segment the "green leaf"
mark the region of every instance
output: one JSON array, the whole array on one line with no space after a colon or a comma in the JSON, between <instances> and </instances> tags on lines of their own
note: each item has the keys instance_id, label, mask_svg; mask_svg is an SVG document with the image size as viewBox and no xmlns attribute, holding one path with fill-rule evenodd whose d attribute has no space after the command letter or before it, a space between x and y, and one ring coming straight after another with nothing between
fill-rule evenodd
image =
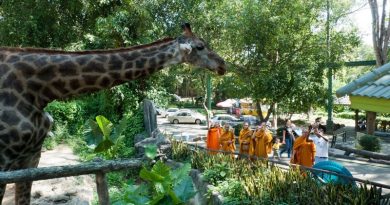
<instances>
[{"instance_id":1,"label":"green leaf","mask_svg":"<svg viewBox=\"0 0 390 205\"><path fill-rule=\"evenodd\" d=\"M195 190L193 186L192 179L190 176L188 176L183 179L175 186L174 187L174 192L179 199L185 203L186 202L190 199L196 194Z\"/></svg>"},{"instance_id":2,"label":"green leaf","mask_svg":"<svg viewBox=\"0 0 390 205\"><path fill-rule=\"evenodd\" d=\"M145 146L145 155L150 159L154 159L157 154L157 146L153 144L149 144Z\"/></svg>"},{"instance_id":3,"label":"green leaf","mask_svg":"<svg viewBox=\"0 0 390 205\"><path fill-rule=\"evenodd\" d=\"M225 177L226 176L226 172L225 171L221 171L220 174L221 177Z\"/></svg>"},{"instance_id":4,"label":"green leaf","mask_svg":"<svg viewBox=\"0 0 390 205\"><path fill-rule=\"evenodd\" d=\"M173 204L179 204L183 202L177 197L176 193L171 190L170 191L169 189L168 194L171 198L173 202Z\"/></svg>"},{"instance_id":5,"label":"green leaf","mask_svg":"<svg viewBox=\"0 0 390 205\"><path fill-rule=\"evenodd\" d=\"M114 144L111 140L107 139L109 140L105 140L99 143L97 147L96 147L94 151L97 153L102 152L104 152L110 149Z\"/></svg>"},{"instance_id":6,"label":"green leaf","mask_svg":"<svg viewBox=\"0 0 390 205\"><path fill-rule=\"evenodd\" d=\"M149 187L145 184L140 184L142 185L129 185L126 190L125 193L124 201L128 204L129 203L131 203L135 205L142 205L147 204L150 200L150 198L148 196L149 192L148 194Z\"/></svg>"},{"instance_id":7,"label":"green leaf","mask_svg":"<svg viewBox=\"0 0 390 205\"><path fill-rule=\"evenodd\" d=\"M99 127L103 134L104 140L110 139L109 138L109 137L112 131L112 126L113 126L111 122L103 116L102 115L98 115L96 118L96 121Z\"/></svg>"},{"instance_id":8,"label":"green leaf","mask_svg":"<svg viewBox=\"0 0 390 205\"><path fill-rule=\"evenodd\" d=\"M169 180L171 179L170 174L170 170L171 168L163 163L162 161L157 161L157 162L153 167L151 171L156 174L158 174L163 177L166 179L164 180Z\"/></svg>"},{"instance_id":9,"label":"green leaf","mask_svg":"<svg viewBox=\"0 0 390 205\"><path fill-rule=\"evenodd\" d=\"M157 182L162 182L164 179L164 177L160 175L153 172L149 171L145 168L143 167L140 172L140 175L139 176L143 179L154 183Z\"/></svg>"},{"instance_id":10,"label":"green leaf","mask_svg":"<svg viewBox=\"0 0 390 205\"><path fill-rule=\"evenodd\" d=\"M161 204L160 202L165 196L165 194L159 194L155 195L155 196L149 203L150 205Z\"/></svg>"},{"instance_id":11,"label":"green leaf","mask_svg":"<svg viewBox=\"0 0 390 205\"><path fill-rule=\"evenodd\" d=\"M173 185L175 185L183 179L189 175L189 172L191 168L191 165L188 163L187 163L182 166L181 167L171 171L172 181L173 181Z\"/></svg>"}]
</instances>

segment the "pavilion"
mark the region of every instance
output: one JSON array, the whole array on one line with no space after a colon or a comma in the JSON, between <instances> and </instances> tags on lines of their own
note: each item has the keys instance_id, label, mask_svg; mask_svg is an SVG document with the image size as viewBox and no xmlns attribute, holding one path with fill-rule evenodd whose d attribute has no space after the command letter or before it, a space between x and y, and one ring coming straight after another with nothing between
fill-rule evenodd
<instances>
[{"instance_id":1,"label":"pavilion","mask_svg":"<svg viewBox=\"0 0 390 205\"><path fill-rule=\"evenodd\" d=\"M376 113L390 113L390 63L386 64L377 68L370 72L365 74L364 75L341 88L336 91L336 96L340 97L348 95L351 102L351 108L357 110L364 110L366 111L367 125L367 134L374 134L375 128Z\"/></svg>"}]
</instances>

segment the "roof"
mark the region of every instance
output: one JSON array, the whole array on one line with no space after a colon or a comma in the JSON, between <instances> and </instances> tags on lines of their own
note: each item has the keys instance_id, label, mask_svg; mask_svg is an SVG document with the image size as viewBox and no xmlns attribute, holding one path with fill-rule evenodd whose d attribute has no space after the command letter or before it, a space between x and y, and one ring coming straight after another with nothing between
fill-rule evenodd
<instances>
[{"instance_id":1,"label":"roof","mask_svg":"<svg viewBox=\"0 0 390 205\"><path fill-rule=\"evenodd\" d=\"M389 63L377 68L370 72L365 74L364 75L341 88L336 91L336 95L339 97L347 95L354 96L362 96L366 97L379 98L390 99L390 63Z\"/></svg>"}]
</instances>

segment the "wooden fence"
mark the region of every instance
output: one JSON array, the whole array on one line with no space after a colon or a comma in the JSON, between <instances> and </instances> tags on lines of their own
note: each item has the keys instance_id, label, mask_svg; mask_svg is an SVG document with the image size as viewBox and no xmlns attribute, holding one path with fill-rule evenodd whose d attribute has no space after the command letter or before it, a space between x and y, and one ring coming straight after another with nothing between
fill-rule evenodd
<instances>
[{"instance_id":1,"label":"wooden fence","mask_svg":"<svg viewBox=\"0 0 390 205\"><path fill-rule=\"evenodd\" d=\"M125 169L140 168L142 165L142 161L139 159L124 159L120 160L102 160L79 164L77 165L57 166L36 168L32 168L20 170L12 171L0 172L0 184L15 183L17 182L34 181L65 177L82 175L95 174L96 178L97 191L99 200L99 204L104 205L109 205L109 197L107 181L106 177L106 173Z\"/></svg>"}]
</instances>

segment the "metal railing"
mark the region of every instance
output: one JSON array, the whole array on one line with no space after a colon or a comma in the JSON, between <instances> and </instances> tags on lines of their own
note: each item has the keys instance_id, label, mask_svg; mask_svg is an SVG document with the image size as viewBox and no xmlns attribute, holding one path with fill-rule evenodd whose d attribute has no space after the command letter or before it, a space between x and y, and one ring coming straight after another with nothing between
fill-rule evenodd
<instances>
[{"instance_id":1,"label":"metal railing","mask_svg":"<svg viewBox=\"0 0 390 205\"><path fill-rule=\"evenodd\" d=\"M185 143L193 150L197 150L196 149L205 151L216 152L226 154L232 154L239 157L243 157L252 159L257 160L263 160L267 162L267 163L271 163L271 166L277 166L282 169L287 170L291 168L292 167L296 167L310 172L317 176L319 175L319 173L323 175L325 174L332 175L343 178L347 181L351 181L356 182L370 186L376 188L382 189L386 189L390 190L390 185L383 184L379 183L348 176L332 171L308 167L296 164L294 164L283 162L276 160L267 158L259 157L252 155L245 154L241 154L237 152L233 152L218 150L209 149L199 146ZM386 194L381 196L381 200L387 204L388 202L390 205L390 194Z\"/></svg>"}]
</instances>

